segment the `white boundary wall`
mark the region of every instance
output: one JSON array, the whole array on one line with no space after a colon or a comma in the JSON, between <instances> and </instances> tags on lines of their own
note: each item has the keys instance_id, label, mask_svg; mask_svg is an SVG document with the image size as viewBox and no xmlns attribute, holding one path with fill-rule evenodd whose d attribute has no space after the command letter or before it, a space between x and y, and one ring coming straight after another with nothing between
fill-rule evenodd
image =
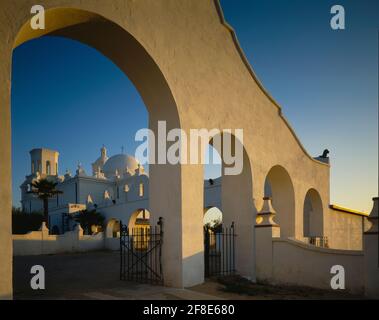
<instances>
[{"instance_id":1,"label":"white boundary wall","mask_svg":"<svg viewBox=\"0 0 379 320\"><path fill-rule=\"evenodd\" d=\"M76 226L75 230L67 232L61 235L49 235L45 224L43 224L40 231L35 231L22 235L13 235L13 256L33 255L54 254L58 253L79 252L98 250L104 249L105 247L104 233L102 232L92 235L83 235L83 230L80 226Z\"/></svg>"},{"instance_id":2,"label":"white boundary wall","mask_svg":"<svg viewBox=\"0 0 379 320\"><path fill-rule=\"evenodd\" d=\"M344 267L345 273L345 282L346 290L353 293L363 293L364 289L364 256L363 251L330 249L312 246L294 239L272 238L273 254L273 260L272 281L276 283L307 286L311 287L331 290L330 282L334 274L331 274L331 268L335 265L340 265Z\"/></svg>"}]
</instances>

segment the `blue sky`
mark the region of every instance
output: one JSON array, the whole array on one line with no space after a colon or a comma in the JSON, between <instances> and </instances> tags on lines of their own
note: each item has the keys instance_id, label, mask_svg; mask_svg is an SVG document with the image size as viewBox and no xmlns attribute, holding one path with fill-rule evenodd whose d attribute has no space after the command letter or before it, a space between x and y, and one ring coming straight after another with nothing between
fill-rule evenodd
<instances>
[{"instance_id":1,"label":"blue sky","mask_svg":"<svg viewBox=\"0 0 379 320\"><path fill-rule=\"evenodd\" d=\"M261 82L282 107L284 114L311 155L316 156L325 148L330 149L331 167L331 202L361 210L370 211L372 197L378 194L378 40L379 18L379 4L376 0L338 1L346 10L346 30L336 32L330 28L330 7L337 3L333 1L265 0L221 0L226 19L234 27L243 50ZM90 173L90 163L98 157L101 145L106 144L110 154L120 153L123 145L126 152L133 154L136 146L134 135L137 130L147 126L148 114L137 92L128 79L113 63L93 49L74 41L60 38L46 37L26 43L15 50L13 58L12 94L13 192L14 205L19 205L19 186L30 169L28 150L37 147L47 147L60 151L60 174L69 168L73 173L79 160Z\"/></svg>"}]
</instances>

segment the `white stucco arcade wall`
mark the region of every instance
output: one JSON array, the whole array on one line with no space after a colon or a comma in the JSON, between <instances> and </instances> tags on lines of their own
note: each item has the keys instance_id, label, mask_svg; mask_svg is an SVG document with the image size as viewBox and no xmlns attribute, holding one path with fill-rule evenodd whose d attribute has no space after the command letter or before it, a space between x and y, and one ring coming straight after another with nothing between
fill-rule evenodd
<instances>
[{"instance_id":1,"label":"white stucco arcade wall","mask_svg":"<svg viewBox=\"0 0 379 320\"><path fill-rule=\"evenodd\" d=\"M270 249L271 245L257 246L255 219L257 212L262 208L266 179L270 182L273 202L281 228L283 237L303 237L303 213L304 199L310 189L317 191L321 204L316 221L320 236L333 237L328 211L330 165L313 158L307 153L285 118L282 110L257 79L239 45L235 33L225 21L218 1L168 0L144 1L122 0L104 1L82 0L42 0L38 2L46 8L46 30L32 30L30 24L32 0L2 0L0 5L0 143L2 150L0 157L0 266L0 298L12 298L11 167L11 116L10 99L12 52L15 47L27 41L47 34L67 37L87 44L98 50L115 63L129 78L137 88L149 112L149 128L157 132L158 119L167 121L167 129L180 128L188 133L191 128L243 129L244 164L242 173L237 176L224 176L222 182L222 210L225 223L236 222L240 241L236 253L236 266L239 274L256 280L256 267L259 263L256 253ZM150 165L149 201L152 223L162 216L165 222L165 237L162 256L165 285L183 287L200 284L204 279L203 232L204 185L202 165L168 165Z\"/></svg>"}]
</instances>

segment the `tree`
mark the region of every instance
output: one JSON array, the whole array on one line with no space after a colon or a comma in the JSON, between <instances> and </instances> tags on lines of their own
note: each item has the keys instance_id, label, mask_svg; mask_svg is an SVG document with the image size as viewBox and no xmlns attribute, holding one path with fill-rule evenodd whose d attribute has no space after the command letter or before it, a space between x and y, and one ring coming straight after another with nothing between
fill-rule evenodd
<instances>
[{"instance_id":1,"label":"tree","mask_svg":"<svg viewBox=\"0 0 379 320\"><path fill-rule=\"evenodd\" d=\"M44 221L45 221L47 228L48 226L48 202L50 198L52 198L57 195L64 193L61 191L56 189L57 183L48 179L44 178L43 179L37 180L32 182L31 187L32 187L30 191L28 192L31 193L36 194L38 198L42 200L43 202Z\"/></svg>"},{"instance_id":2,"label":"tree","mask_svg":"<svg viewBox=\"0 0 379 320\"><path fill-rule=\"evenodd\" d=\"M76 214L74 218L81 226L85 231L86 229L88 234L91 234L91 227L94 225L103 227L104 222L105 218L102 214L97 212L95 209L91 210L85 210L81 211L77 214Z\"/></svg>"}]
</instances>

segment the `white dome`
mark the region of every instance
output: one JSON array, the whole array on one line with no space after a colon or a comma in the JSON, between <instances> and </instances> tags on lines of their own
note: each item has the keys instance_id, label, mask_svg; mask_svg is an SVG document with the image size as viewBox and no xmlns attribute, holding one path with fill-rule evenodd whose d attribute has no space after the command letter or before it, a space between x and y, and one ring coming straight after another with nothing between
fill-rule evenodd
<instances>
[{"instance_id":1,"label":"white dome","mask_svg":"<svg viewBox=\"0 0 379 320\"><path fill-rule=\"evenodd\" d=\"M118 174L122 175L123 173L128 172L132 175L136 174L135 173L135 170L138 169L139 162L133 157L125 154L119 154L111 157L106 161L103 167L103 171L106 177L113 177L117 169Z\"/></svg>"}]
</instances>

